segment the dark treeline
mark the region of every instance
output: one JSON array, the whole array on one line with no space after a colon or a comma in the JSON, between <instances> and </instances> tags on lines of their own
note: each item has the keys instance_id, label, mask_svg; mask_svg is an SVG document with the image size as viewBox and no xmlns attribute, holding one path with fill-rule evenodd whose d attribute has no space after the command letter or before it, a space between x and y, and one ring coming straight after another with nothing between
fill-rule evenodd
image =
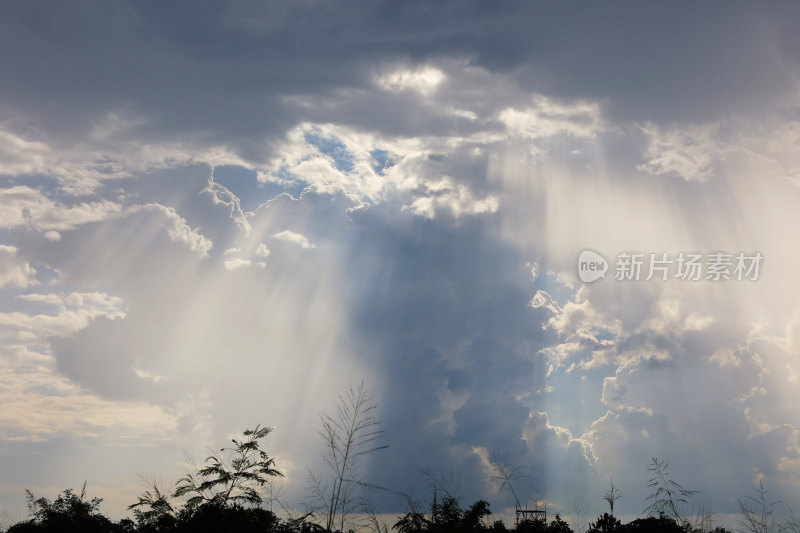
<instances>
[{"instance_id":1,"label":"dark treeline","mask_svg":"<svg viewBox=\"0 0 800 533\"><path fill-rule=\"evenodd\" d=\"M389 490L369 483L359 476L358 459L386 447L379 444L383 433L377 429L379 422L372 413L375 407L362 383L340 396L334 416L322 415L320 433L324 440L326 472L309 474L313 499L300 514L282 502L269 490L274 480L283 476L272 459L260 446L272 428L257 426L207 458L203 464L195 465L168 490L151 480L147 489L128 508L134 517L114 522L100 512L101 498L87 498L85 484L79 493L67 488L52 501L26 491L29 518L9 527L5 533L293 533L369 531L380 533L452 533L481 531L532 533L730 533L726 529L714 526L711 514L686 511L696 491L685 489L670 477L667 462L653 457L645 517L622 523L614 514L614 505L623 496L612 480L603 498L608 504L610 511L587 523L575 518L572 526L559 515L549 517L540 512L517 513L512 525L493 519L489 502L481 499L467 506L443 486L440 499L434 474L427 472L433 484L431 500L425 504L406 497L407 511L386 524L380 519L364 494L370 490ZM800 520L792 513L789 521L777 525L762 485L756 497L740 502L742 531L756 533L786 532L800 533ZM509 463L506 456L493 452L489 458L501 491L508 488L513 495L517 511L522 509L514 487L519 471ZM270 509L276 502L282 509L281 517Z\"/></svg>"},{"instance_id":2,"label":"dark treeline","mask_svg":"<svg viewBox=\"0 0 800 533\"><path fill-rule=\"evenodd\" d=\"M328 530L308 515L293 519L279 518L275 513L259 506L209 501L193 506L187 504L176 510L134 512L135 520L125 519L114 522L98 511L102 500L98 498L87 499L84 489L78 494L68 488L53 501L43 498L35 499L28 493L31 518L10 527L6 533L270 533L303 533L340 531L335 529ZM558 515L547 521L543 519L528 519L509 527L501 521L491 521L490 504L482 499L463 509L459 501L451 497L444 497L440 503L434 498L429 512L410 511L396 521L391 528L401 533L451 533L470 532L573 533L572 527ZM640 518L624 524L612 515L605 513L589 524L588 533L616 532L621 533L700 533L706 531L717 533L728 533L723 527L710 530L694 527L662 514L657 517ZM389 529L376 521L370 524L366 523L362 528L385 533Z\"/></svg>"},{"instance_id":3,"label":"dark treeline","mask_svg":"<svg viewBox=\"0 0 800 533\"><path fill-rule=\"evenodd\" d=\"M329 531L309 516L292 519L280 518L270 511L259 506L206 502L193 507L187 505L174 512L165 511L153 514L144 512L135 513L135 520L125 519L115 522L104 516L98 509L102 499L96 498L87 501L84 490L79 494L67 489L53 501L42 498L30 501L32 508L32 518L9 527L8 533L217 533L308 533ZM391 528L401 533L449 533L470 532L573 533L572 527L558 515L547 521L543 519L529 519L509 527L501 521L492 521L488 502L480 500L463 509L456 499L447 496L439 504L435 499L427 513L410 511L396 521ZM589 524L588 533L616 532L621 533L699 533L703 532L728 533L725 529L719 527L709 530L689 526L663 514L656 517L640 518L624 524L612 515L605 513ZM389 528L375 522L363 528L385 533Z\"/></svg>"},{"instance_id":4,"label":"dark treeline","mask_svg":"<svg viewBox=\"0 0 800 533\"><path fill-rule=\"evenodd\" d=\"M353 455L348 455L375 440L380 435L371 429L377 422L369 417L370 406L357 388L352 396L345 396L343 419L323 418L330 445L328 458L334 475L331 485L316 484L323 504L293 518L288 510L283 518L263 507L265 490L272 478L283 476L273 461L261 448L260 442L272 429L260 426L244 432L242 438L232 439L233 446L221 449L218 454L209 456L203 465L179 479L173 491L164 491L155 482L129 507L134 517L114 522L100 512L101 498L87 498L85 484L79 494L69 488L52 500L26 492L30 518L9 527L7 533L286 533L344 532L356 529L387 533L390 528L367 509L354 507L352 503L359 500L352 494ZM399 533L451 533L468 532L573 533L572 527L558 515L549 519L541 513L507 526L502 520L491 520L490 503L481 499L464 508L458 498L449 493L440 499L434 486L432 501L425 506L408 500L409 510L397 518L391 528ZM612 514L606 513L587 525L588 533L618 532L623 533L727 533L726 529L709 527L710 522L695 522L682 516L679 507L696 491L687 491L670 479L664 462L655 458L650 469L655 475L649 486L655 491L649 498L648 516L624 524ZM612 510L621 494L612 481L604 497ZM340 423L350 419L362 422L348 426L361 429L350 435ZM513 477L499 464L504 480L513 492ZM347 514L353 511L360 521L354 522Z\"/></svg>"}]
</instances>

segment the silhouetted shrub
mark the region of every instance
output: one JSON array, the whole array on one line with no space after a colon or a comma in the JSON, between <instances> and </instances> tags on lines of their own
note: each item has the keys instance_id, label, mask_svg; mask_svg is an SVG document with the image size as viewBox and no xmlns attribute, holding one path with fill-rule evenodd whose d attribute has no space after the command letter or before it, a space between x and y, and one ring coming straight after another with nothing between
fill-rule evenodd
<instances>
[{"instance_id":1,"label":"silhouetted shrub","mask_svg":"<svg viewBox=\"0 0 800 533\"><path fill-rule=\"evenodd\" d=\"M621 522L615 517L606 512L593 523L591 523L589 528L588 533L607 533L620 531L622 526Z\"/></svg>"},{"instance_id":2,"label":"silhouetted shrub","mask_svg":"<svg viewBox=\"0 0 800 533\"><path fill-rule=\"evenodd\" d=\"M686 533L686 530L672 518L662 514L658 517L647 517L634 520L623 526L620 531L623 533Z\"/></svg>"},{"instance_id":3,"label":"silhouetted shrub","mask_svg":"<svg viewBox=\"0 0 800 533\"><path fill-rule=\"evenodd\" d=\"M26 491L28 506L32 519L13 525L8 529L8 533L125 533L124 525L114 523L99 512L99 507L102 502L100 498L85 499L85 483L79 495L74 493L72 489L66 489L52 502L45 497L35 498L31 491Z\"/></svg>"},{"instance_id":4,"label":"silhouetted shrub","mask_svg":"<svg viewBox=\"0 0 800 533\"><path fill-rule=\"evenodd\" d=\"M531 519L520 522L513 531L520 533L573 533L573 532L569 525L557 514L549 524L542 520Z\"/></svg>"},{"instance_id":5,"label":"silhouetted shrub","mask_svg":"<svg viewBox=\"0 0 800 533\"><path fill-rule=\"evenodd\" d=\"M549 524L547 530L548 533L574 533L568 523L563 520L557 513L555 517Z\"/></svg>"},{"instance_id":6,"label":"silhouetted shrub","mask_svg":"<svg viewBox=\"0 0 800 533\"><path fill-rule=\"evenodd\" d=\"M491 530L483 524L483 519L491 514L487 500L479 500L474 503L465 511L461 509L458 500L451 496L445 497L440 505L434 494L430 516L414 511L407 513L392 526L401 533L451 533L481 531ZM497 529L498 523L496 522L492 530L499 531L506 531L501 522L502 529Z\"/></svg>"},{"instance_id":7,"label":"silhouetted shrub","mask_svg":"<svg viewBox=\"0 0 800 533\"><path fill-rule=\"evenodd\" d=\"M180 512L177 527L177 533L261 533L274 531L278 525L279 521L275 514L270 511L260 508L245 508L237 505L229 506L210 504L198 506L195 510Z\"/></svg>"}]
</instances>

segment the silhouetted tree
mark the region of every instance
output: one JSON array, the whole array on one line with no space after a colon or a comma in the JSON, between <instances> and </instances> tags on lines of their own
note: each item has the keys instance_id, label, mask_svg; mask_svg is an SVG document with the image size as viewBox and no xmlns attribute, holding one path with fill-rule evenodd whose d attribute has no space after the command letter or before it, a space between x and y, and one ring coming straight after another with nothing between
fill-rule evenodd
<instances>
[{"instance_id":1,"label":"silhouetted tree","mask_svg":"<svg viewBox=\"0 0 800 533\"><path fill-rule=\"evenodd\" d=\"M472 504L463 514L462 519L462 530L467 531L474 531L486 529L483 523L484 518L492 514L490 508L489 510L490 504L485 500L481 499Z\"/></svg>"},{"instance_id":2,"label":"silhouetted tree","mask_svg":"<svg viewBox=\"0 0 800 533\"><path fill-rule=\"evenodd\" d=\"M141 531L163 531L168 530L175 525L176 515L175 509L170 501L170 494L161 488L155 478L149 480L142 477L151 487L138 497L138 502L127 507L132 511Z\"/></svg>"},{"instance_id":3,"label":"silhouetted tree","mask_svg":"<svg viewBox=\"0 0 800 533\"><path fill-rule=\"evenodd\" d=\"M8 529L8 533L121 533L125 531L119 524L115 524L101 513L98 509L103 500L99 498L86 499L86 485L85 482L79 494L75 494L72 489L65 489L53 502L44 497L37 498L27 489L26 496L31 519L14 525Z\"/></svg>"},{"instance_id":4,"label":"silhouetted tree","mask_svg":"<svg viewBox=\"0 0 800 533\"><path fill-rule=\"evenodd\" d=\"M179 518L177 533L263 533L278 530L280 525L278 518L271 511L258 507L245 508L237 504L225 505L214 503L204 503L190 510L186 508Z\"/></svg>"},{"instance_id":5,"label":"silhouetted tree","mask_svg":"<svg viewBox=\"0 0 800 533\"><path fill-rule=\"evenodd\" d=\"M440 505L435 489L431 504L431 512L428 516L412 509L397 521L392 528L402 533L419 533L423 532L438 533L449 533L486 531L490 529L483 522L484 518L491 515L490 504L484 500L479 500L474 503L466 510L462 510L457 499L449 495L443 498ZM505 531L505 527L501 524L495 523L490 530L497 531Z\"/></svg>"},{"instance_id":6,"label":"silhouetted tree","mask_svg":"<svg viewBox=\"0 0 800 533\"><path fill-rule=\"evenodd\" d=\"M547 533L573 533L573 531L567 522L562 519L559 514L556 514L554 518L550 523L547 528Z\"/></svg>"},{"instance_id":7,"label":"silhouetted tree","mask_svg":"<svg viewBox=\"0 0 800 533\"><path fill-rule=\"evenodd\" d=\"M438 505L435 496L432 510L430 524L428 530L434 532L446 532L454 530L460 526L463 514L457 499L451 496L446 496L442 501L441 505Z\"/></svg>"},{"instance_id":8,"label":"silhouetted tree","mask_svg":"<svg viewBox=\"0 0 800 533\"><path fill-rule=\"evenodd\" d=\"M543 520L531 519L527 519L520 522L516 526L514 530L517 533L546 533L547 529L547 524Z\"/></svg>"},{"instance_id":9,"label":"silhouetted tree","mask_svg":"<svg viewBox=\"0 0 800 533\"><path fill-rule=\"evenodd\" d=\"M426 531L429 523L424 514L416 511L409 511L394 524L391 528L397 530L401 533L420 533Z\"/></svg>"},{"instance_id":10,"label":"silhouetted tree","mask_svg":"<svg viewBox=\"0 0 800 533\"><path fill-rule=\"evenodd\" d=\"M674 519L661 514L659 517L649 517L637 519L621 527L621 533L687 533L688 530L682 526Z\"/></svg>"},{"instance_id":11,"label":"silhouetted tree","mask_svg":"<svg viewBox=\"0 0 800 533\"><path fill-rule=\"evenodd\" d=\"M189 473L178 481L174 495L176 497L190 496L185 505L190 509L203 504L212 504L216 506L237 505L245 504L254 506L262 504L263 499L258 490L269 483L269 478L284 475L275 468L275 461L260 449L259 441L268 435L273 428L258 426L252 430L248 429L243 432L244 439L230 439L234 446L220 449L220 455L211 455L206 460L206 466L198 469L197 473ZM130 507L153 505L140 496L140 501ZM160 503L156 498L155 503Z\"/></svg>"},{"instance_id":12,"label":"silhouetted tree","mask_svg":"<svg viewBox=\"0 0 800 533\"><path fill-rule=\"evenodd\" d=\"M589 526L588 533L607 533L619 531L622 525L618 519L608 513L605 513L601 516Z\"/></svg>"},{"instance_id":13,"label":"silhouetted tree","mask_svg":"<svg viewBox=\"0 0 800 533\"><path fill-rule=\"evenodd\" d=\"M501 520L495 520L491 526L487 528L487 532L488 531L495 533L506 533L509 531L505 525Z\"/></svg>"},{"instance_id":14,"label":"silhouetted tree","mask_svg":"<svg viewBox=\"0 0 800 533\"><path fill-rule=\"evenodd\" d=\"M129 509L133 510L139 533L173 533L214 531L220 533L227 531L247 532L252 531L288 531L297 524L293 522L282 523L272 512L258 507L263 500L260 490L270 482L270 478L283 475L275 467L275 461L261 449L261 441L271 432L272 428L259 426L245 430L242 438L231 438L233 446L221 448L220 453L209 456L203 466L179 479L172 495L159 487L155 480L149 481L150 486ZM170 499L187 497L183 507L176 506Z\"/></svg>"}]
</instances>

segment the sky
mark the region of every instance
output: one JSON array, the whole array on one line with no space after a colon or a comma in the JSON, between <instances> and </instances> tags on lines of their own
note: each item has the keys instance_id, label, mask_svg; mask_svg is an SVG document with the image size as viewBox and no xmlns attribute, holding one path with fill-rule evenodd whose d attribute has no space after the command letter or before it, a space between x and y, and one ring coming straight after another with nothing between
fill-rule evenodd
<instances>
[{"instance_id":1,"label":"sky","mask_svg":"<svg viewBox=\"0 0 800 533\"><path fill-rule=\"evenodd\" d=\"M24 489L49 497L84 482L109 515L120 518L144 487L141 477L159 476L168 486L186 471L185 457L201 458L256 423L275 428L263 445L286 476L276 488L289 506L300 507L309 497L308 472L323 472L320 414L334 412L337 396L363 381L373 398L388 447L361 463L362 478L392 490L371 495L382 512L401 514L407 493L422 501L431 496L423 469L458 483L464 503L485 497L499 516L514 508L513 496L490 482L489 450L500 450L527 475L514 487L521 498L568 516L578 504L590 518L608 509L602 498L611 477L623 495L614 508L624 518L642 515L653 456L669 461L671 475L725 524L761 482L783 513L800 506L800 253L795 240L800 217L800 10L796 3L681 2L302 2L7 2L0 10L0 517L25 518ZM578 256L586 249L599 254L606 276L587 284L580 279ZM700 256L700 280L680 277L678 257ZM757 271L736 271L738 255L759 258ZM640 277L624 269L626 256L643 260ZM653 259L667 260L668 273L648 276ZM714 279L714 256L727 270L731 279Z\"/></svg>"}]
</instances>

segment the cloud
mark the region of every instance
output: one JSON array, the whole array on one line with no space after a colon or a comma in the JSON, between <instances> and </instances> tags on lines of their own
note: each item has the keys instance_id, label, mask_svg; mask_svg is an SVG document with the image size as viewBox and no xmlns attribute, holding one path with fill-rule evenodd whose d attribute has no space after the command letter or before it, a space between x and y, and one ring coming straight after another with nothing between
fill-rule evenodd
<instances>
[{"instance_id":1,"label":"cloud","mask_svg":"<svg viewBox=\"0 0 800 533\"><path fill-rule=\"evenodd\" d=\"M691 120L693 116L759 109L761 102L793 90L791 75L785 70L793 64L792 32L781 23L787 18L780 7L736 6L721 16L713 6L693 11L691 18L663 6L591 10L585 22L560 6L524 5L486 13L479 4L469 2L461 7L422 14L415 6L340 10L334 18L318 10L316 4L297 6L221 6L195 18L192 32L171 18L177 13L163 14L163 8L143 5L76 8L76 21L56 43L45 39L50 24L65 17L66 6L38 20L26 7L9 7L4 14L4 44L16 43L42 62L42 72L64 72L55 50L82 59L71 64L75 75L49 86L42 74L24 71L9 58L2 65L5 71L20 72L5 90L3 99L41 124L46 115L35 112L38 98L53 102L48 135L64 141L71 130L122 141L137 136L163 142L190 126L200 143L236 145L238 153L256 153L264 138L278 134L297 119L295 113L313 114L315 98L339 90L367 91L374 81L374 65L382 59L395 67L384 74L390 86L430 86L442 60L453 60L516 79L528 94L538 92L599 101L609 100L618 114L641 120L672 117ZM225 42L234 35L243 43L220 63L206 47L189 54L199 33L210 42ZM334 28L346 28L349 46L315 47L303 46ZM219 74L228 70L255 72L254 78L231 86ZM674 26L683 24L686 49L671 47ZM287 94L313 102L297 110L282 104ZM143 65L136 74L107 59L122 56L128 64ZM136 28L147 23L157 39L144 39ZM279 40L266 38L288 26L297 30ZM155 54L158 39L169 43L169 53ZM629 31L611 36L607 28L622 24ZM103 88L89 83L89 79L107 79ZM682 65L680 72L652 65ZM363 116L348 120L372 121L379 117ZM144 78L154 87L146 92L141 85ZM103 50L91 45L92 39L103 41ZM86 36L86 40L66 38L70 35ZM548 43L547 47L536 46L539 38ZM431 21L421 29L421 18Z\"/></svg>"},{"instance_id":2,"label":"cloud","mask_svg":"<svg viewBox=\"0 0 800 533\"><path fill-rule=\"evenodd\" d=\"M502 110L498 115L498 120L504 124L511 134L531 139L549 137L560 134L570 135L576 137L594 138L598 131L602 130L602 123L599 106L595 103L585 102L563 105L540 95L535 97L532 106L524 109L507 108Z\"/></svg>"},{"instance_id":3,"label":"cloud","mask_svg":"<svg viewBox=\"0 0 800 533\"><path fill-rule=\"evenodd\" d=\"M661 131L653 125L643 127L643 132L648 136L648 145L644 156L647 162L639 166L640 169L654 174L674 174L688 181L704 181L713 176L715 155L718 150L717 144L714 140L715 134L718 130L718 126L692 127L686 129L669 131Z\"/></svg>"},{"instance_id":4,"label":"cloud","mask_svg":"<svg viewBox=\"0 0 800 533\"><path fill-rule=\"evenodd\" d=\"M287 242L296 244L305 249L314 248L315 246L311 243L307 237L300 233L295 232L288 230L284 230L286 231L279 232L272 235L273 238Z\"/></svg>"},{"instance_id":5,"label":"cloud","mask_svg":"<svg viewBox=\"0 0 800 533\"><path fill-rule=\"evenodd\" d=\"M476 215L497 212L499 205L498 197L491 196L481 199L475 199L467 187L463 185L453 187L451 180L445 179L438 183L432 184L426 186L428 196L416 198L407 208L413 212L431 219L435 218L437 212L444 212L456 218L465 215Z\"/></svg>"},{"instance_id":6,"label":"cloud","mask_svg":"<svg viewBox=\"0 0 800 533\"><path fill-rule=\"evenodd\" d=\"M198 253L203 257L208 257L210 251L213 246L213 242L200 233L198 228L191 228L181 216L177 214L174 208L164 206L159 204L154 203L142 206L141 209L145 211L157 212L166 217L169 223L168 232L169 237L174 241L181 242L187 246L193 251ZM135 212L139 208L134 208L131 212Z\"/></svg>"},{"instance_id":7,"label":"cloud","mask_svg":"<svg viewBox=\"0 0 800 533\"><path fill-rule=\"evenodd\" d=\"M404 69L402 68L377 76L376 81L380 87L386 90L394 92L406 90L414 90L426 96L435 91L438 86L446 80L446 75L440 70L431 66L418 66L411 69Z\"/></svg>"},{"instance_id":8,"label":"cloud","mask_svg":"<svg viewBox=\"0 0 800 533\"><path fill-rule=\"evenodd\" d=\"M0 245L0 288L6 287L25 288L38 284L36 277L36 271L32 268L28 262L19 257L17 247L5 245Z\"/></svg>"},{"instance_id":9,"label":"cloud","mask_svg":"<svg viewBox=\"0 0 800 533\"><path fill-rule=\"evenodd\" d=\"M121 208L119 204L113 201L103 200L92 202L80 202L69 206L53 201L40 191L27 186L19 185L0 189L0 225L10 228L22 226L29 226L39 231L65 231L74 229L80 225L99 221L120 216Z\"/></svg>"},{"instance_id":10,"label":"cloud","mask_svg":"<svg viewBox=\"0 0 800 533\"><path fill-rule=\"evenodd\" d=\"M250 226L244 213L241 208L239 198L226 188L218 183L210 180L207 188L202 192L209 195L215 205L224 205L230 209L230 215L240 229L246 234L250 232Z\"/></svg>"},{"instance_id":11,"label":"cloud","mask_svg":"<svg viewBox=\"0 0 800 533\"><path fill-rule=\"evenodd\" d=\"M264 243L259 243L254 252L255 255L259 257L265 258L269 256L271 252Z\"/></svg>"},{"instance_id":12,"label":"cloud","mask_svg":"<svg viewBox=\"0 0 800 533\"><path fill-rule=\"evenodd\" d=\"M370 480L402 491L420 483L415 469L434 465L463 473L465 498L489 497L497 509L513 509L511 496L482 493L488 449L501 448L532 475L518 487L523 499L549 499L559 512L574 499L596 502L610 475L629 495L647 486L646 467L654 453L672 461L677 480L708 493L710 507L727 513L758 472L785 502L797 497L799 455L796 401L798 334L797 253L783 235L798 224L797 42L794 7L708 4L686 11L668 5L588 6L582 18L558 4L514 4L495 9L469 1L429 10L410 3L330 10L311 4L217 4L186 19L183 4L58 4L44 14L24 4L0 6L0 46L21 52L0 57L6 80L0 92L0 227L6 230L0 247L2 400L0 457L21 457L19 447L37 445L38 457L70 457L70 467L120 487L119 449L168 472L181 447L215 445L256 421L276 426L274 450L293 465L320 465L315 423L347 385L364 377L377 399L390 447L364 468ZM618 252L760 251L765 259L761 278L751 283L616 282L581 285L574 273L576 254L589 246L613 261ZM7 471L21 487L27 470L41 480L62 471L45 462L12 461ZM641 512L635 498L624 498L621 513ZM304 486L293 481L288 490L300 501Z\"/></svg>"},{"instance_id":13,"label":"cloud","mask_svg":"<svg viewBox=\"0 0 800 533\"><path fill-rule=\"evenodd\" d=\"M227 260L223 263L226 270L231 271L250 266L253 264L251 260L240 258L236 258Z\"/></svg>"},{"instance_id":14,"label":"cloud","mask_svg":"<svg viewBox=\"0 0 800 533\"><path fill-rule=\"evenodd\" d=\"M44 170L44 163L48 150L47 145L41 142L32 141L24 139L10 132L0 130L0 174L12 175L25 174L30 174Z\"/></svg>"},{"instance_id":15,"label":"cloud","mask_svg":"<svg viewBox=\"0 0 800 533\"><path fill-rule=\"evenodd\" d=\"M7 329L8 338L30 339L35 338L42 341L51 336L64 336L84 328L93 320L101 316L116 319L125 315L122 301L118 298L100 292L90 293L74 292L66 295L50 293L32 293L17 295L16 300L45 304L56 309L56 314L44 312L32 314L17 311L0 313L0 324Z\"/></svg>"},{"instance_id":16,"label":"cloud","mask_svg":"<svg viewBox=\"0 0 800 533\"><path fill-rule=\"evenodd\" d=\"M143 403L137 403L124 406L100 399L81 390L68 380L54 376L44 368L38 367L26 372L16 371L0 376L0 398L5 406L0 416L0 435L5 441L42 442L59 435L68 434L84 438L96 437L99 430L108 428L128 437L147 435L151 437L176 424L174 417L161 408Z\"/></svg>"}]
</instances>

